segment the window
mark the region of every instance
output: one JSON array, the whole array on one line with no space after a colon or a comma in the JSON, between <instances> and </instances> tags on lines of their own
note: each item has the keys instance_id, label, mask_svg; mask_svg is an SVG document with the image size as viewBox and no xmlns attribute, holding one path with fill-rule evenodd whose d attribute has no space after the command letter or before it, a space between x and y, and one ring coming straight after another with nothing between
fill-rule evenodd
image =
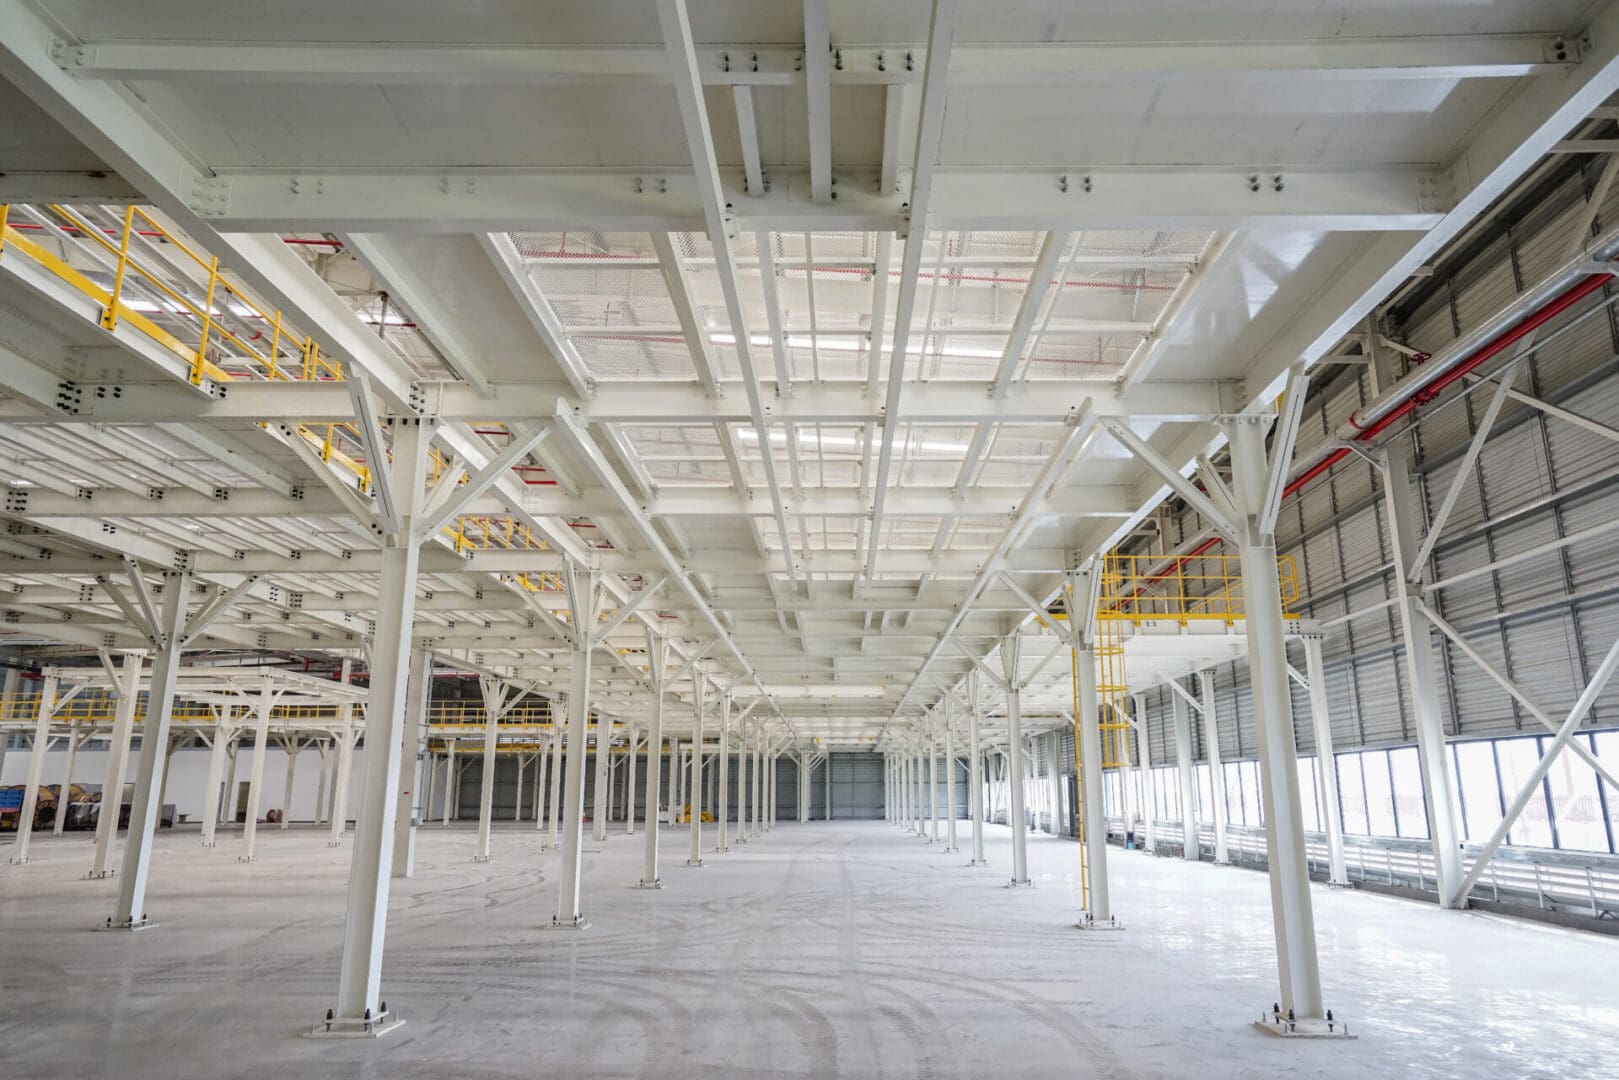
<instances>
[{"instance_id":1,"label":"window","mask_svg":"<svg viewBox=\"0 0 1619 1080\"><path fill-rule=\"evenodd\" d=\"M1368 835L1369 831L1362 775L1361 755L1350 753L1336 755L1339 783L1339 794L1345 833L1355 835Z\"/></svg>"},{"instance_id":2,"label":"window","mask_svg":"<svg viewBox=\"0 0 1619 1080\"><path fill-rule=\"evenodd\" d=\"M1223 766L1227 814L1226 821L1232 824L1248 824L1244 811L1241 763L1225 762Z\"/></svg>"},{"instance_id":3,"label":"window","mask_svg":"<svg viewBox=\"0 0 1619 1080\"><path fill-rule=\"evenodd\" d=\"M1208 764L1200 764L1195 767L1197 778L1198 810L1197 817L1200 822L1213 822L1213 802L1210 787L1210 768Z\"/></svg>"},{"instance_id":4,"label":"window","mask_svg":"<svg viewBox=\"0 0 1619 1080\"><path fill-rule=\"evenodd\" d=\"M1392 837L1398 834L1395 816L1393 791L1387 752L1379 750L1362 753L1362 766L1369 831L1371 835Z\"/></svg>"},{"instance_id":5,"label":"window","mask_svg":"<svg viewBox=\"0 0 1619 1080\"><path fill-rule=\"evenodd\" d=\"M1495 757L1494 741L1472 741L1454 744L1457 772L1464 815L1465 837L1469 843L1480 844L1486 842L1501 819L1502 811Z\"/></svg>"},{"instance_id":6,"label":"window","mask_svg":"<svg viewBox=\"0 0 1619 1080\"><path fill-rule=\"evenodd\" d=\"M1403 837L1425 839L1429 836L1425 799L1417 748L1404 747L1389 751L1390 764L1393 775L1393 795L1399 835Z\"/></svg>"},{"instance_id":7,"label":"window","mask_svg":"<svg viewBox=\"0 0 1619 1080\"><path fill-rule=\"evenodd\" d=\"M1540 737L1499 740L1496 745L1503 796L1509 806L1533 770L1540 756ZM1548 807L1542 782L1541 790L1535 791L1508 834L1508 842L1518 846L1552 847L1552 838Z\"/></svg>"},{"instance_id":8,"label":"window","mask_svg":"<svg viewBox=\"0 0 1619 1080\"><path fill-rule=\"evenodd\" d=\"M1607 731L1596 734L1593 739L1598 757L1610 773L1619 774L1619 731ZM1619 789L1603 780L1601 785L1605 800L1608 819L1608 835L1615 844L1619 844Z\"/></svg>"},{"instance_id":9,"label":"window","mask_svg":"<svg viewBox=\"0 0 1619 1080\"><path fill-rule=\"evenodd\" d=\"M1319 832L1324 830L1324 826L1321 819L1315 773L1316 757L1297 758L1298 780L1301 800L1302 820L1306 829Z\"/></svg>"},{"instance_id":10,"label":"window","mask_svg":"<svg viewBox=\"0 0 1619 1080\"><path fill-rule=\"evenodd\" d=\"M1558 848L1606 852L1610 849L1597 786L1597 773L1577 756L1571 747L1563 750L1553 762L1547 777L1552 803ZM1588 735L1577 735L1573 738L1589 749Z\"/></svg>"},{"instance_id":11,"label":"window","mask_svg":"<svg viewBox=\"0 0 1619 1080\"><path fill-rule=\"evenodd\" d=\"M1240 762L1239 771L1243 778L1242 793L1242 801L1245 823L1252 826L1259 826L1263 824L1262 802L1260 794L1259 768L1257 761Z\"/></svg>"}]
</instances>

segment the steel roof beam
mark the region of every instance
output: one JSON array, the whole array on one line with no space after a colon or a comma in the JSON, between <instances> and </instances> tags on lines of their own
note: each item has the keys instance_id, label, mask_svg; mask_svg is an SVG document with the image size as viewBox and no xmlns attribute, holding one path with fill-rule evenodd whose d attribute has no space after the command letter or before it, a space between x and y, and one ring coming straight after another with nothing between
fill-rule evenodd
<instances>
[{"instance_id":1,"label":"steel roof beam","mask_svg":"<svg viewBox=\"0 0 1619 1080\"><path fill-rule=\"evenodd\" d=\"M1236 83L1364 80L1440 80L1508 78L1571 66L1579 60L1579 43L1556 34L1479 34L1257 41L1055 43L1002 41L961 46L950 81L963 85L1077 84L1129 80L1168 81L1191 79ZM334 42L283 43L104 40L69 48L67 63L86 80L378 85L666 85L671 81L662 50L648 45L482 45ZM705 86L799 86L817 78L801 64L798 47L706 43L695 50L697 76ZM890 85L920 82L926 42L840 43L844 64L819 76L833 85ZM823 19L815 41L830 44ZM1565 44L1561 61L1555 45Z\"/></svg>"}]
</instances>

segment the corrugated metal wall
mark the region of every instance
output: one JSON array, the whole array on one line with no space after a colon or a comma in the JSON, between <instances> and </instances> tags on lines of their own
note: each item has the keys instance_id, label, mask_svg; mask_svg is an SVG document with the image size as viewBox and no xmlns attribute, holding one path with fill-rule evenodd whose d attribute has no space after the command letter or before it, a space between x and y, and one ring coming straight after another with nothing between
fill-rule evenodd
<instances>
[{"instance_id":1,"label":"corrugated metal wall","mask_svg":"<svg viewBox=\"0 0 1619 1080\"><path fill-rule=\"evenodd\" d=\"M1382 483L1372 463L1354 456L1286 503L1278 525L1278 552L1296 560L1301 596L1298 611L1327 625L1324 653L1334 740L1338 749L1410 743L1414 735L1397 614L1385 604L1394 594ZM1619 630L1619 532L1568 545L1438 592L1436 610L1550 715L1565 714ZM1518 401L1508 401L1432 554L1438 579L1619 519L1619 443ZM1445 266L1412 306L1393 308L1390 335L1414 349L1434 354L1559 262L1600 159L1592 164L1522 210L1510 206L1456 266ZM1608 427L1619 428L1619 324L1613 316L1611 284L1576 310L1591 315L1565 331L1566 319L1543 331L1539 351L1521 363L1513 388ZM1467 397L1427 406L1406 434L1425 518L1441 504L1494 386L1486 385ZM1475 738L1543 729L1448 641L1435 635L1446 732ZM1316 392L1306 411L1299 441L1300 453L1327 438L1350 414L1375 396L1370 369L1348 365ZM1246 663L1226 665L1214 672L1223 753L1228 760L1253 756L1256 751ZM1155 763L1174 763L1174 742L1168 690L1145 694ZM1314 753L1306 692L1294 684L1294 714L1300 754ZM1165 517L1168 549L1203 530L1200 520L1185 510ZM1619 682L1600 698L1588 728L1619 726ZM1619 192L1601 209L1599 231L1619 220ZM1193 715L1195 753L1204 759L1201 726ZM1303 653L1295 646L1291 661L1302 671Z\"/></svg>"}]
</instances>

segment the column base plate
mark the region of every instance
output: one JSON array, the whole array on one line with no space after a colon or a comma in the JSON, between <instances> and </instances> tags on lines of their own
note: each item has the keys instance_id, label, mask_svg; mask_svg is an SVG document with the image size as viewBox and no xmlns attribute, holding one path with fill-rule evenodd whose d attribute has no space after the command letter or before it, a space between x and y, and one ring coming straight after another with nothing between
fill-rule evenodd
<instances>
[{"instance_id":1,"label":"column base plate","mask_svg":"<svg viewBox=\"0 0 1619 1080\"><path fill-rule=\"evenodd\" d=\"M1279 1023L1270 1012L1254 1022L1254 1027L1274 1037L1301 1039L1357 1039L1357 1035L1350 1034L1347 1025L1341 1021L1329 1021L1322 1019L1300 1019L1292 1022L1284 1018Z\"/></svg>"},{"instance_id":2,"label":"column base plate","mask_svg":"<svg viewBox=\"0 0 1619 1080\"><path fill-rule=\"evenodd\" d=\"M335 1019L319 1021L311 1027L306 1037L314 1039L352 1039L379 1038L404 1026L404 1020L395 1013L390 1011L372 1019Z\"/></svg>"}]
</instances>

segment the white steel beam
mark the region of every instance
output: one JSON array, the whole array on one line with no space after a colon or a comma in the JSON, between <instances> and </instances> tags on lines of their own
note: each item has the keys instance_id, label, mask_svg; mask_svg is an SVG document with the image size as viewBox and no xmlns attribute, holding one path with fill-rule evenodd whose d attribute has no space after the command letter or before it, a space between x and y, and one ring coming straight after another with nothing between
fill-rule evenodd
<instances>
[{"instance_id":1,"label":"white steel beam","mask_svg":"<svg viewBox=\"0 0 1619 1080\"><path fill-rule=\"evenodd\" d=\"M905 240L896 305L891 352L874 484L870 523L866 526L867 542L865 577L868 582L876 578L885 504L900 413L900 403L908 357L908 346L923 249L931 225L929 217L933 182L942 135L949 56L955 33L956 0L934 0L929 25L929 57L925 71L908 210L900 234ZM876 370L879 335L874 331L871 369Z\"/></svg>"},{"instance_id":2,"label":"white steel beam","mask_svg":"<svg viewBox=\"0 0 1619 1080\"><path fill-rule=\"evenodd\" d=\"M1580 42L1554 34L1465 34L1303 39L1280 41L1133 42L1000 42L963 45L951 81L963 84L1005 85L1194 80L1241 83L1508 78L1569 67L1581 60ZM532 45L315 42L310 43L158 41L96 40L69 48L66 62L80 78L105 81L436 85L443 86L609 84L667 85L671 78L658 48L644 45ZM798 48L739 43L707 43L696 50L698 76L706 86L795 86L813 77L801 67ZM918 82L927 43L897 40L839 45L846 63L821 77L835 84L890 85ZM915 66L900 61L910 53Z\"/></svg>"},{"instance_id":3,"label":"white steel beam","mask_svg":"<svg viewBox=\"0 0 1619 1080\"><path fill-rule=\"evenodd\" d=\"M1280 228L1316 231L1400 231L1432 229L1450 206L1429 191L1430 173L1386 167L1233 169L1229 165L1196 162L1174 167L1108 168L942 168L935 182L929 225L935 229L1062 230L1190 229L1227 231ZM211 182L220 201L206 206L209 221L237 231L419 233L584 229L653 232L701 231L705 224L700 174L685 168L652 169L592 168L558 171L516 169L475 173L452 161L416 172L368 171L362 163L335 162L319 170L230 172ZM893 231L904 227L904 194L877 192L879 171L866 167L842 169L837 201L813 202L807 172L791 169L773 170L769 190L750 199L744 170L727 166L714 176L723 204L732 206L736 231ZM451 202L443 197L446 183L463 191Z\"/></svg>"},{"instance_id":4,"label":"white steel beam","mask_svg":"<svg viewBox=\"0 0 1619 1080\"><path fill-rule=\"evenodd\" d=\"M808 139L810 163L811 197L815 203L829 202L832 194L831 75L831 57L832 49L828 0L803 0L804 49L803 53L804 85L808 116Z\"/></svg>"}]
</instances>

